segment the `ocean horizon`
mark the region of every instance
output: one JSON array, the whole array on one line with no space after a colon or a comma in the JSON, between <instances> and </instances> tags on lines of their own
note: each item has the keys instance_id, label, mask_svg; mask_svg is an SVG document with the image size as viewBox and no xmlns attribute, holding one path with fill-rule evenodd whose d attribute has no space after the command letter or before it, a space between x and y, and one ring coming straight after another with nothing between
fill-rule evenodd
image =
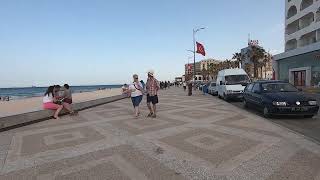
<instances>
[{"instance_id":1,"label":"ocean horizon","mask_svg":"<svg viewBox=\"0 0 320 180\"><path fill-rule=\"evenodd\" d=\"M43 96L48 87L10 87L6 88L0 88L0 97L9 97L11 101L12 100L17 99L21 99L33 97L38 97ZM121 88L122 85L85 85L81 86L70 86L72 93L90 92L102 89L106 89Z\"/></svg>"}]
</instances>

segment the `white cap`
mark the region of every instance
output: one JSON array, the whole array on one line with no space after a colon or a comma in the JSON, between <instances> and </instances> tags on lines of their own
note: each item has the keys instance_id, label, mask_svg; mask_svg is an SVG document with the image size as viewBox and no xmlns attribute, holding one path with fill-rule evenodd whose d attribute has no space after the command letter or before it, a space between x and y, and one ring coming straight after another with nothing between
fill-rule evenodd
<instances>
[{"instance_id":1,"label":"white cap","mask_svg":"<svg viewBox=\"0 0 320 180\"><path fill-rule=\"evenodd\" d=\"M153 70L149 70L148 72L148 76L149 75L153 77L154 75L154 71Z\"/></svg>"}]
</instances>

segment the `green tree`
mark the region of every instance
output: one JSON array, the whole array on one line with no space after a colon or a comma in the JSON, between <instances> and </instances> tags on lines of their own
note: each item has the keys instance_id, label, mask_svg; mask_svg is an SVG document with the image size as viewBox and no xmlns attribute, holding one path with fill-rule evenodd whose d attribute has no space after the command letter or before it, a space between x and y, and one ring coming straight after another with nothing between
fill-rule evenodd
<instances>
[{"instance_id":1,"label":"green tree","mask_svg":"<svg viewBox=\"0 0 320 180\"><path fill-rule=\"evenodd\" d=\"M258 78L258 69L261 65L261 60L263 59L266 52L264 49L264 48L257 46L251 46L251 49L249 53L251 58L252 64L253 62L254 76L256 78Z\"/></svg>"},{"instance_id":2,"label":"green tree","mask_svg":"<svg viewBox=\"0 0 320 180\"><path fill-rule=\"evenodd\" d=\"M237 67L240 68L241 68L242 62L242 54L240 53L234 53L232 59L236 59Z\"/></svg>"}]
</instances>

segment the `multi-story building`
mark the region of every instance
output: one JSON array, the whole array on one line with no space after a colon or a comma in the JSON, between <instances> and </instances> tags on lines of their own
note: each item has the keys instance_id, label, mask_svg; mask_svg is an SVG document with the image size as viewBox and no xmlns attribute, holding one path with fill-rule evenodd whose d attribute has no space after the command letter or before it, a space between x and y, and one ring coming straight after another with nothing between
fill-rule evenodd
<instances>
[{"instance_id":1,"label":"multi-story building","mask_svg":"<svg viewBox=\"0 0 320 180\"><path fill-rule=\"evenodd\" d=\"M285 0L285 52L274 56L274 68L276 72L276 78L282 80L286 80L297 86L311 86L318 85L320 81L320 0Z\"/></svg>"},{"instance_id":2,"label":"multi-story building","mask_svg":"<svg viewBox=\"0 0 320 180\"><path fill-rule=\"evenodd\" d=\"M200 71L201 69L201 71L210 69L210 65L211 66L215 64L219 64L220 61L213 59L209 58L211 59L205 59L201 61L200 60L201 66Z\"/></svg>"},{"instance_id":3,"label":"multi-story building","mask_svg":"<svg viewBox=\"0 0 320 180\"><path fill-rule=\"evenodd\" d=\"M185 75L193 75L194 69L194 64L192 63L188 63L190 64L185 64ZM201 73L201 62L196 62L195 67L196 71L196 75L200 75Z\"/></svg>"}]
</instances>

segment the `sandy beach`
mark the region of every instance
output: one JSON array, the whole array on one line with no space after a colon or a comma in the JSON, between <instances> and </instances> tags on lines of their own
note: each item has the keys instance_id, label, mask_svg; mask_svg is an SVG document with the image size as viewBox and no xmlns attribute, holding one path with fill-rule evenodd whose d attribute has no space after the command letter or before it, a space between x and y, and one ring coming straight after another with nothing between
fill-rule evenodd
<instances>
[{"instance_id":1,"label":"sandy beach","mask_svg":"<svg viewBox=\"0 0 320 180\"><path fill-rule=\"evenodd\" d=\"M7 101L0 101L0 117L2 117L14 115L29 112L40 110L42 110L42 98L44 97L33 97L31 98L21 99L17 100ZM120 95L121 93L121 88L115 88L113 89L99 90L91 92L75 93L71 96L73 96L73 102L76 103L81 102L98 99L113 96Z\"/></svg>"}]
</instances>

